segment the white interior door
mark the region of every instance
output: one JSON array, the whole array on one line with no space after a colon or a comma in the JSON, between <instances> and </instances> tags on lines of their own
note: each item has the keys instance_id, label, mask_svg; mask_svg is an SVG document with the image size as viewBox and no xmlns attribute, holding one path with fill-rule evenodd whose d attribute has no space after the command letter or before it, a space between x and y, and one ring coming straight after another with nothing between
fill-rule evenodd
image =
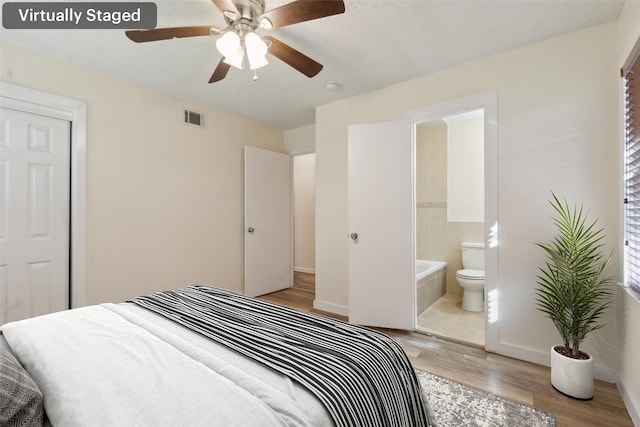
<instances>
[{"instance_id":1,"label":"white interior door","mask_svg":"<svg viewBox=\"0 0 640 427\"><path fill-rule=\"evenodd\" d=\"M408 122L390 122L350 126L348 132L348 193L350 246L349 251L349 319L352 323L398 329L413 330L415 325L415 277L414 222L415 215L413 165L413 135L412 124Z\"/></svg>"},{"instance_id":2,"label":"white interior door","mask_svg":"<svg viewBox=\"0 0 640 427\"><path fill-rule=\"evenodd\" d=\"M292 232L291 159L289 155L245 146L245 294L252 296L262 295L290 287L292 274Z\"/></svg>"},{"instance_id":3,"label":"white interior door","mask_svg":"<svg viewBox=\"0 0 640 427\"><path fill-rule=\"evenodd\" d=\"M68 308L69 276L69 256L70 122L2 107L0 121L0 323L7 322L44 314Z\"/></svg>"}]
</instances>

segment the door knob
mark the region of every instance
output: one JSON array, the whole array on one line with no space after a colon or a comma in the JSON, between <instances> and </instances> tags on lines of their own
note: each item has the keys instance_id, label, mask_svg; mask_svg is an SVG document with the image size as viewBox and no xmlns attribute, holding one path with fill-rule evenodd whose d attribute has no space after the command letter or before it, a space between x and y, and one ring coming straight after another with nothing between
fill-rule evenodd
<instances>
[{"instance_id":1,"label":"door knob","mask_svg":"<svg viewBox=\"0 0 640 427\"><path fill-rule=\"evenodd\" d=\"M256 230L252 227L250 227L246 230L250 233L252 233Z\"/></svg>"},{"instance_id":2,"label":"door knob","mask_svg":"<svg viewBox=\"0 0 640 427\"><path fill-rule=\"evenodd\" d=\"M358 234L354 232L355 233L351 233L350 236L352 240L357 240L358 238Z\"/></svg>"}]
</instances>

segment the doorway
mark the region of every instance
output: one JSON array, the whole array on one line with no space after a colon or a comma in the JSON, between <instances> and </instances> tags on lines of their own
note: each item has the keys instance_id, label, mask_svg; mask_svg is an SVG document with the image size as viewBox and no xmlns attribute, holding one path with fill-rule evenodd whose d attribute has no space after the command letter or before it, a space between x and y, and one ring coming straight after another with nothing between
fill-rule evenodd
<instances>
[{"instance_id":1,"label":"doorway","mask_svg":"<svg viewBox=\"0 0 640 427\"><path fill-rule=\"evenodd\" d=\"M480 316L470 313L478 318L467 322L481 322L485 328L479 337L476 330L473 344L484 347L487 351L495 351L498 341L498 323L499 319L498 294L498 170L497 93L490 92L422 109L408 114L406 118L416 124L427 123L446 124L443 118L465 114L480 109L483 113L483 131L484 141L481 154L483 158L483 217L483 221L479 221L477 214L472 220L454 221L441 214L443 228L454 222L454 232L451 237L446 234L442 261L447 261L446 288L456 280L455 272L462 267L460 243L465 240L484 243L485 282L484 287L484 311ZM460 288L455 286L450 286L456 298L453 303L454 312L462 309L457 306ZM463 337L450 337L461 341L470 342L469 337L465 337L463 332ZM416 317L422 313L416 305ZM432 323L426 327L433 330ZM421 321L417 320L417 326Z\"/></svg>"},{"instance_id":2,"label":"doorway","mask_svg":"<svg viewBox=\"0 0 640 427\"><path fill-rule=\"evenodd\" d=\"M288 154L246 146L245 153L245 293L252 296L262 295L290 287L309 292L315 292L315 152Z\"/></svg>"},{"instance_id":3,"label":"doorway","mask_svg":"<svg viewBox=\"0 0 640 427\"><path fill-rule=\"evenodd\" d=\"M464 292L457 280L456 272L469 266L462 266L461 247L462 242L481 243L485 241L484 230L484 108L429 121L417 123L415 135L416 189L416 306L417 310L416 331L441 337L484 348L485 334L485 310L471 311L463 309L462 302ZM484 265L475 267L484 270Z\"/></svg>"},{"instance_id":4,"label":"doorway","mask_svg":"<svg viewBox=\"0 0 640 427\"><path fill-rule=\"evenodd\" d=\"M365 325L410 330L414 330L417 316L416 297L415 205L414 142L415 124L474 110L484 109L484 157L485 161L484 186L484 224L482 236L484 241L485 277L484 291L487 310L485 318L485 349L496 352L498 340L498 219L497 92L490 92L417 110L406 114L402 121L353 125L348 126L348 207L349 229L346 237L352 240L349 246L349 318L351 322Z\"/></svg>"},{"instance_id":5,"label":"doorway","mask_svg":"<svg viewBox=\"0 0 640 427\"><path fill-rule=\"evenodd\" d=\"M292 155L293 171L293 202L294 234L293 245L294 249L293 272L293 287L304 291L315 292L315 168L316 154L312 152L302 154Z\"/></svg>"}]
</instances>

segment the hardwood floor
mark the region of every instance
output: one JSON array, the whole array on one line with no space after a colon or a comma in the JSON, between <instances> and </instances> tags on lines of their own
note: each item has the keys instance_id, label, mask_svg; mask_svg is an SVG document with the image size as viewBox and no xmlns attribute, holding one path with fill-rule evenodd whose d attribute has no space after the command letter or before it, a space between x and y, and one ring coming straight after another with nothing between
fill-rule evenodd
<instances>
[{"instance_id":1,"label":"hardwood floor","mask_svg":"<svg viewBox=\"0 0 640 427\"><path fill-rule=\"evenodd\" d=\"M309 273L299 272L295 271L294 274L294 288L304 290L315 292L315 274Z\"/></svg>"},{"instance_id":2,"label":"hardwood floor","mask_svg":"<svg viewBox=\"0 0 640 427\"><path fill-rule=\"evenodd\" d=\"M595 385L595 398L590 401L580 401L568 398L557 392L550 386L550 372L548 367L534 364L486 352L481 349L464 345L417 333L393 330L379 330L394 339L402 346L415 368L427 371L473 387L479 388L510 399L554 413L557 427L592 426L602 426L633 427L633 423L625 407L616 385L596 380ZM347 321L345 317L313 309L314 292L300 288L296 287L260 297L263 299L305 311L310 311Z\"/></svg>"}]
</instances>

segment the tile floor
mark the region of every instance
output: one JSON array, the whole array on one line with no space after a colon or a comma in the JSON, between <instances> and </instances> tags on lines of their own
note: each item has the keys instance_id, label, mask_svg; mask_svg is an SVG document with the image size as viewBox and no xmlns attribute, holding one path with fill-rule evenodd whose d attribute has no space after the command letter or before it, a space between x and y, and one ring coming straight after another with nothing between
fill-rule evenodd
<instances>
[{"instance_id":1,"label":"tile floor","mask_svg":"<svg viewBox=\"0 0 640 427\"><path fill-rule=\"evenodd\" d=\"M445 337L456 341L484 348L485 324L484 320L485 312L472 312L461 309L462 297L450 294L445 294L418 317L416 331L442 337Z\"/></svg>"}]
</instances>

